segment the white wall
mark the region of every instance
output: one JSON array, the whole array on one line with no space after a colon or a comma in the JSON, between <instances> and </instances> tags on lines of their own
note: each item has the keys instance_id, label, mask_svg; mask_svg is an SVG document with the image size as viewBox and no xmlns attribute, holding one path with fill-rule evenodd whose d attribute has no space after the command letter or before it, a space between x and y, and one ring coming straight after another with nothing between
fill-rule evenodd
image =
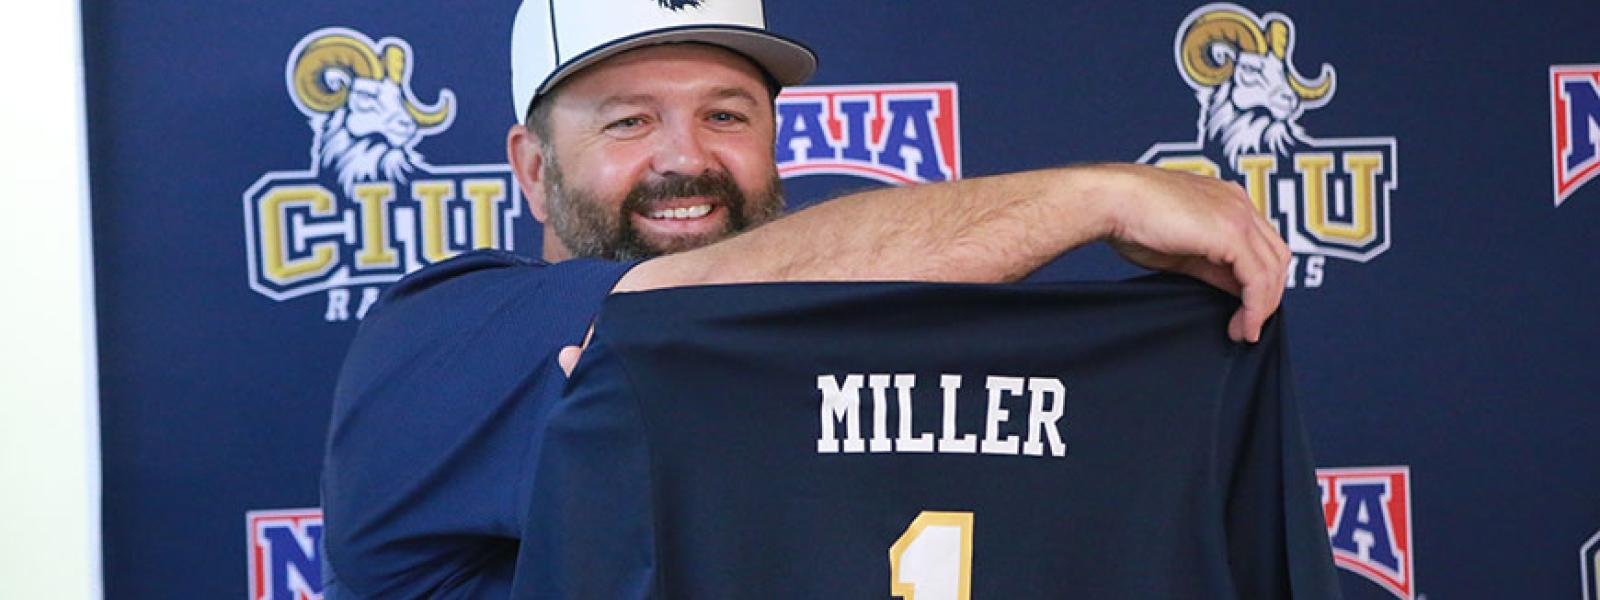
<instances>
[{"instance_id":1,"label":"white wall","mask_svg":"<svg viewBox=\"0 0 1600 600\"><path fill-rule=\"evenodd\" d=\"M57 0L10 5L0 32L0 72L7 83L0 91L0 516L0 595L11 598L94 599L102 597L100 562L100 468L91 257L85 145L79 1Z\"/></svg>"}]
</instances>

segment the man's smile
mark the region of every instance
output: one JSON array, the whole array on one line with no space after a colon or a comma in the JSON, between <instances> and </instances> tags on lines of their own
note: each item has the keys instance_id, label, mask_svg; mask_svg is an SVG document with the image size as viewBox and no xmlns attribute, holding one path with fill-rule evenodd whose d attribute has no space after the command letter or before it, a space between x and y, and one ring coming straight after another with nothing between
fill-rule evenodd
<instances>
[{"instance_id":1,"label":"man's smile","mask_svg":"<svg viewBox=\"0 0 1600 600\"><path fill-rule=\"evenodd\" d=\"M653 219L671 219L678 220L699 218L707 215L712 210L712 206L708 204L699 204L689 207L683 207L672 209L664 209L651 212L648 216Z\"/></svg>"},{"instance_id":2,"label":"man's smile","mask_svg":"<svg viewBox=\"0 0 1600 600\"><path fill-rule=\"evenodd\" d=\"M722 202L701 196L691 196L650 202L648 207L632 213L635 225L640 231L668 235L697 234L720 232L726 228L726 209Z\"/></svg>"}]
</instances>

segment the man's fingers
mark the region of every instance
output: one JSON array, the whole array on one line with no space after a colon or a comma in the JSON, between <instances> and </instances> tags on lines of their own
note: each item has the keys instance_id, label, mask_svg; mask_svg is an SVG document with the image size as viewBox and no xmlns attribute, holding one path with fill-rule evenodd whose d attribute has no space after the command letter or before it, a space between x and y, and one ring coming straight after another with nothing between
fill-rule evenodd
<instances>
[{"instance_id":1,"label":"man's fingers","mask_svg":"<svg viewBox=\"0 0 1600 600\"><path fill-rule=\"evenodd\" d=\"M579 346L565 346L559 352L557 357L558 363L566 375L569 379L583 351L589 345L594 333L594 327L592 323L586 333L583 340Z\"/></svg>"},{"instance_id":2,"label":"man's fingers","mask_svg":"<svg viewBox=\"0 0 1600 600\"><path fill-rule=\"evenodd\" d=\"M1227 292L1237 297L1242 294L1242 286L1236 277L1232 266L1214 263L1201 259L1196 259L1185 264L1174 270L1198 279L1212 286Z\"/></svg>"},{"instance_id":3,"label":"man's fingers","mask_svg":"<svg viewBox=\"0 0 1600 600\"><path fill-rule=\"evenodd\" d=\"M1290 255L1287 246L1277 232L1265 219L1254 213L1254 206L1246 197L1245 201L1252 211L1251 226L1244 242L1250 250L1232 265L1234 277L1240 282L1242 304L1229 323L1230 338L1239 341L1257 342L1265 322L1277 309L1281 301L1286 281L1288 263Z\"/></svg>"},{"instance_id":4,"label":"man's fingers","mask_svg":"<svg viewBox=\"0 0 1600 600\"><path fill-rule=\"evenodd\" d=\"M1280 282L1280 288L1286 277L1287 260L1276 233L1267 233L1263 232L1252 236L1251 243L1262 268L1270 276ZM1261 219L1255 219L1259 223Z\"/></svg>"},{"instance_id":5,"label":"man's fingers","mask_svg":"<svg viewBox=\"0 0 1600 600\"><path fill-rule=\"evenodd\" d=\"M1261 328L1267 319L1276 310L1283 288L1282 271L1261 256L1260 250L1242 250L1240 258L1229 264L1198 260L1186 263L1177 270L1241 298L1241 306L1231 317L1228 326L1228 335L1233 341L1259 342Z\"/></svg>"},{"instance_id":6,"label":"man's fingers","mask_svg":"<svg viewBox=\"0 0 1600 600\"><path fill-rule=\"evenodd\" d=\"M1254 238L1266 243L1265 247L1258 247L1266 256L1271 258L1267 262L1274 265L1282 264L1281 269L1286 269L1289 253L1287 246L1278 231L1265 217L1261 216L1254 202L1250 197L1248 192L1241 184L1231 183L1229 191L1239 202L1251 212L1254 228L1261 233L1261 238Z\"/></svg>"},{"instance_id":7,"label":"man's fingers","mask_svg":"<svg viewBox=\"0 0 1600 600\"><path fill-rule=\"evenodd\" d=\"M1242 305L1230 325L1230 337L1238 341L1258 342L1260 338L1260 331L1265 322L1277 309L1282 297L1284 282L1282 270L1273 266L1259 264L1251 266L1241 262L1234 265L1235 275L1240 280L1242 287L1241 297Z\"/></svg>"},{"instance_id":8,"label":"man's fingers","mask_svg":"<svg viewBox=\"0 0 1600 600\"><path fill-rule=\"evenodd\" d=\"M557 359L559 364L566 376L570 378L582 353L582 348L575 346L565 346L559 351Z\"/></svg>"},{"instance_id":9,"label":"man's fingers","mask_svg":"<svg viewBox=\"0 0 1600 600\"><path fill-rule=\"evenodd\" d=\"M1272 224L1266 219L1261 217L1253 219L1261 232L1265 240L1269 242L1273 256L1277 257L1282 260L1286 261L1289 253L1287 246L1280 234Z\"/></svg>"},{"instance_id":10,"label":"man's fingers","mask_svg":"<svg viewBox=\"0 0 1600 600\"><path fill-rule=\"evenodd\" d=\"M1292 256L1287 244L1276 229L1263 218L1257 218L1257 223L1268 245L1268 250L1274 259L1274 263L1285 276L1285 281Z\"/></svg>"},{"instance_id":11,"label":"man's fingers","mask_svg":"<svg viewBox=\"0 0 1600 600\"><path fill-rule=\"evenodd\" d=\"M1213 255L1214 260L1203 265L1193 265L1189 270L1190 274L1239 297L1242 304L1228 322L1228 336L1235 341L1255 343L1260 339L1261 329L1280 304L1285 285L1289 255L1287 247L1273 227L1255 213L1249 199L1241 194L1241 202L1250 214L1230 213L1231 218L1248 219L1248 224L1236 220L1228 230L1233 232L1232 238L1222 243L1232 245L1231 249Z\"/></svg>"},{"instance_id":12,"label":"man's fingers","mask_svg":"<svg viewBox=\"0 0 1600 600\"><path fill-rule=\"evenodd\" d=\"M558 364L566 376L570 378L579 358L581 355L581 349L576 346L566 346L559 351L557 358Z\"/></svg>"},{"instance_id":13,"label":"man's fingers","mask_svg":"<svg viewBox=\"0 0 1600 600\"><path fill-rule=\"evenodd\" d=\"M1154 210L1141 218L1141 211L1120 220L1119 241L1136 251L1124 254L1144 266L1184 273L1240 297L1241 305L1229 320L1228 336L1237 341L1259 342L1262 327L1281 304L1291 254L1276 227L1261 217L1247 190L1238 185L1181 173L1157 171L1150 171L1151 178L1166 186L1154 186L1157 191L1173 192L1180 188L1185 191L1168 195L1157 193L1146 197L1154 201L1144 208L1166 204L1174 210Z\"/></svg>"}]
</instances>

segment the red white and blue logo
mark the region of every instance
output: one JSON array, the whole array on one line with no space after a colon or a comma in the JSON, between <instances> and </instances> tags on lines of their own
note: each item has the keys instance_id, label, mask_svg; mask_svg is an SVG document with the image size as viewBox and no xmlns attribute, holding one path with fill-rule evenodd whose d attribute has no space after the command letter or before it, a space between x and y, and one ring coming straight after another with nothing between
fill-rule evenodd
<instances>
[{"instance_id":1,"label":"red white and blue logo","mask_svg":"<svg viewBox=\"0 0 1600 600\"><path fill-rule=\"evenodd\" d=\"M1558 207L1582 186L1600 174L1600 64L1583 65L1558 65L1550 67L1551 114L1554 173L1554 203Z\"/></svg>"},{"instance_id":2,"label":"red white and blue logo","mask_svg":"<svg viewBox=\"0 0 1600 600\"><path fill-rule=\"evenodd\" d=\"M792 87L785 90L777 100L776 164L783 178L821 174L859 176L892 184L949 181L961 178L959 111L957 85L953 82L938 83Z\"/></svg>"},{"instance_id":3,"label":"red white and blue logo","mask_svg":"<svg viewBox=\"0 0 1600 600\"><path fill-rule=\"evenodd\" d=\"M1415 596L1409 470L1407 466L1317 469L1317 475L1325 521L1336 566L1367 578L1403 600L1413 600Z\"/></svg>"},{"instance_id":4,"label":"red white and blue logo","mask_svg":"<svg viewBox=\"0 0 1600 600\"><path fill-rule=\"evenodd\" d=\"M318 508L251 511L247 513L249 591L251 600L321 600L323 591L323 582L321 568L323 532L322 511Z\"/></svg>"}]
</instances>

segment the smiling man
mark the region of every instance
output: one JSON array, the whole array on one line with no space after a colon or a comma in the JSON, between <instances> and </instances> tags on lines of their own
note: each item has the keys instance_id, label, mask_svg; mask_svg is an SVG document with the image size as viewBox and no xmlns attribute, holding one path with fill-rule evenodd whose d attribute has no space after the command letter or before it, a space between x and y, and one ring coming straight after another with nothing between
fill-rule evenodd
<instances>
[{"instance_id":1,"label":"smiling man","mask_svg":"<svg viewBox=\"0 0 1600 600\"><path fill-rule=\"evenodd\" d=\"M534 217L547 225L545 258L559 261L574 256L632 260L698 248L776 218L784 206L772 157L774 129L772 97L756 64L720 47L694 43L650 46L624 53L571 77L533 112L529 128L513 130L510 143L513 161L531 194Z\"/></svg>"},{"instance_id":2,"label":"smiling man","mask_svg":"<svg viewBox=\"0 0 1600 600\"><path fill-rule=\"evenodd\" d=\"M1093 165L879 190L840 198L779 219L781 190L774 162L774 99L780 86L801 83L815 70L815 56L802 45L765 31L760 0L545 0L523 4L513 30L512 57L516 111L527 123L511 127L507 141L509 162L545 235L544 262L488 250L470 253L413 274L391 288L365 321L351 347L336 390L323 479L327 598L504 598L510 594L545 418L579 353L577 345L609 293L698 284L814 280L1015 281L1063 252L1102 239L1142 266L1189 274L1242 297L1227 330L1235 340L1254 340L1281 298L1289 251L1239 188L1210 179L1133 165Z\"/></svg>"}]
</instances>

